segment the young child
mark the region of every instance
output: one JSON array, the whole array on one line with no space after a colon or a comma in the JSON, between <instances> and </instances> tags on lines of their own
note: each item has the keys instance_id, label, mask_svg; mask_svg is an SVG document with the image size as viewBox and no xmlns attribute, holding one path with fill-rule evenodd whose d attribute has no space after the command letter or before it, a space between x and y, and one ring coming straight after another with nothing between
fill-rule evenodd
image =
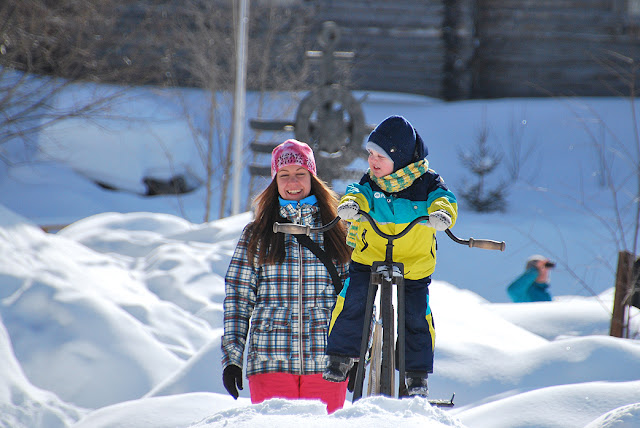
<instances>
[{"instance_id":1,"label":"young child","mask_svg":"<svg viewBox=\"0 0 640 428\"><path fill-rule=\"evenodd\" d=\"M371 267L373 261L384 261L387 240L376 234L367 220L356 218L358 209L368 212L375 220L382 231L391 234L400 233L414 218L429 214L429 222L418 223L407 235L394 241L394 261L403 263L405 272L405 320L406 324L405 357L407 395L428 395L427 377L433 370L435 330L429 302L428 289L436 262L436 231L442 231L454 225L458 213L456 199L436 172L428 168L427 147L413 126L402 116L390 116L379 124L369 136L367 145L369 169L358 183L349 184L338 208L338 215L351 223L346 242L353 247L348 278L333 308L326 352L328 359L323 378L336 382L344 381L359 356Z\"/></svg>"}]
</instances>

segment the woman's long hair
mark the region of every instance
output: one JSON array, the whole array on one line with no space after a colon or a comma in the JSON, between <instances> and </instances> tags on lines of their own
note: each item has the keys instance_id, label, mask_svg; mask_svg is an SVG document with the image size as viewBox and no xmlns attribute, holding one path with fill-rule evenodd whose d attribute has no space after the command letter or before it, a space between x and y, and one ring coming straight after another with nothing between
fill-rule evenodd
<instances>
[{"instance_id":1,"label":"woman's long hair","mask_svg":"<svg viewBox=\"0 0 640 428\"><path fill-rule=\"evenodd\" d=\"M254 202L256 209L255 219L251 227L251 235L247 247L249 259L253 260L257 252L259 264L270 263L283 263L285 256L284 233L273 233L273 225L276 221L281 222L285 220L279 213L280 207L277 180L274 178L269 185L261 194L257 196ZM338 197L336 193L322 180L311 174L311 194L315 195L318 203L322 224L327 224L337 216ZM345 263L349 261L352 249L346 243L346 224L341 220L336 226L324 233L324 249L332 258L340 263Z\"/></svg>"}]
</instances>

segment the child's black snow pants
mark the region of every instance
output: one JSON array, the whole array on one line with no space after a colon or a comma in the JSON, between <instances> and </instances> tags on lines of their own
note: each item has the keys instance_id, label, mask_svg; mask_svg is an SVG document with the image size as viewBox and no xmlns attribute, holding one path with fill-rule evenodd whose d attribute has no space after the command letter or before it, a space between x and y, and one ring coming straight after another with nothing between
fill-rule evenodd
<instances>
[{"instance_id":1,"label":"child's black snow pants","mask_svg":"<svg viewBox=\"0 0 640 428\"><path fill-rule=\"evenodd\" d=\"M334 306L330 326L326 354L358 358L360 354L361 337L363 327L371 267L351 261L349 271L349 277ZM435 331L431 310L429 304L429 296L428 287L431 281L430 276L419 280L404 280L405 288L405 371L411 371L433 373Z\"/></svg>"}]
</instances>

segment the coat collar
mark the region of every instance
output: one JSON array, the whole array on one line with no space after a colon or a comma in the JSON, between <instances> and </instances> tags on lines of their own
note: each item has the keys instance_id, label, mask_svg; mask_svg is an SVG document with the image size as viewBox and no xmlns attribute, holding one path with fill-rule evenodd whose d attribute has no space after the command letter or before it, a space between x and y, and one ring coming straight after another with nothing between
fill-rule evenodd
<instances>
[{"instance_id":1,"label":"coat collar","mask_svg":"<svg viewBox=\"0 0 640 428\"><path fill-rule=\"evenodd\" d=\"M319 208L317 205L308 203L291 203L280 207L280 215L285 218L294 223L306 225L314 225L314 215L319 212Z\"/></svg>"}]
</instances>

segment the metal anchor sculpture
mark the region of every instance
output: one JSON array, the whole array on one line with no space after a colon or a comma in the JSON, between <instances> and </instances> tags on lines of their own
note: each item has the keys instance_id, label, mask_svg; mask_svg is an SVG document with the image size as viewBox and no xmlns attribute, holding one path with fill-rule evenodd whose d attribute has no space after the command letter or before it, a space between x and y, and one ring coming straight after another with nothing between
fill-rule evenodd
<instances>
[{"instance_id":1,"label":"metal anchor sculpture","mask_svg":"<svg viewBox=\"0 0 640 428\"><path fill-rule=\"evenodd\" d=\"M323 51L307 51L307 57L322 59L321 83L318 87L310 91L300 103L296 113L295 121L269 121L257 119L250 120L251 129L263 131L293 131L295 139L308 143L314 149L319 177L330 183L336 179L352 179L363 173L346 169L356 158L364 158L363 141L373 127L366 125L361 105L346 88L335 82L335 58L353 58L353 52L340 52L335 50L339 37L339 30L335 22L325 22L318 39ZM250 146L254 153L270 153L279 142L269 143L261 143L253 141ZM270 176L269 166L250 165L251 175Z\"/></svg>"}]
</instances>

